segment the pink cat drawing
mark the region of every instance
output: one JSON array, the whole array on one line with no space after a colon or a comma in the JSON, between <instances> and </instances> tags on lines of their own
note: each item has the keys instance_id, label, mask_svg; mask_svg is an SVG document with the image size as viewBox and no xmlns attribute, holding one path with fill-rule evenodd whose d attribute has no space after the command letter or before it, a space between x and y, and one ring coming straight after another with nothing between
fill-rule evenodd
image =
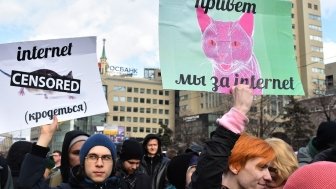
<instances>
[{"instance_id":1,"label":"pink cat drawing","mask_svg":"<svg viewBox=\"0 0 336 189\"><path fill-rule=\"evenodd\" d=\"M206 14L202 8L197 8L196 10L198 22L202 33L202 46L204 54L212 61L213 75L219 79L225 77L229 79L229 86L235 86L235 81L241 84L241 79L249 79L247 84L251 85L251 79L253 76L254 84L261 76L259 65L253 51L253 43L252 39L254 28L254 15L251 13L243 13L237 21L227 21L227 22L215 20ZM216 92L225 93L229 93L231 87L219 87ZM254 94L258 95L262 94L262 90L256 87L253 92Z\"/></svg>"}]
</instances>

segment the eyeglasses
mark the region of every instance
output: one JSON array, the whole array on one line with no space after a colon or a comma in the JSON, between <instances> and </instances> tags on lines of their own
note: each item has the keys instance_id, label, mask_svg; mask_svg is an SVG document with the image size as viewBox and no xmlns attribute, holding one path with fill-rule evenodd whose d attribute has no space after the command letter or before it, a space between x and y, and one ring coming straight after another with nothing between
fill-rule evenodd
<instances>
[{"instance_id":1,"label":"eyeglasses","mask_svg":"<svg viewBox=\"0 0 336 189\"><path fill-rule=\"evenodd\" d=\"M112 156L110 155L104 155L100 156L96 154L88 154L85 158L88 162L92 162L96 163L100 157L101 159L104 163L112 163Z\"/></svg>"}]
</instances>

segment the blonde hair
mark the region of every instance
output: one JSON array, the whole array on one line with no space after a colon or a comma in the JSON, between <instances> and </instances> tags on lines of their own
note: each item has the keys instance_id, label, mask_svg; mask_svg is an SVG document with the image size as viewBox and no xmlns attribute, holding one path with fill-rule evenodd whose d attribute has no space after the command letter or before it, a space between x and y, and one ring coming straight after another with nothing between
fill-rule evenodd
<instances>
[{"instance_id":1,"label":"blonde hair","mask_svg":"<svg viewBox=\"0 0 336 189\"><path fill-rule=\"evenodd\" d=\"M290 145L281 139L277 138L269 138L264 140L274 149L276 156L276 157L273 162L274 168L278 169L277 170L277 173L280 178L284 180L287 180L288 178L299 166L296 154L295 153Z\"/></svg>"},{"instance_id":2,"label":"blonde hair","mask_svg":"<svg viewBox=\"0 0 336 189\"><path fill-rule=\"evenodd\" d=\"M231 154L229 158L229 165L232 166L238 170L239 170L244 167L245 167L247 161L251 159L259 157L264 159L263 160L260 164L265 164L265 165L272 161L275 157L275 153L272 147L266 142L262 139L248 134L246 133L242 133L238 140L236 142L231 152Z\"/></svg>"}]
</instances>

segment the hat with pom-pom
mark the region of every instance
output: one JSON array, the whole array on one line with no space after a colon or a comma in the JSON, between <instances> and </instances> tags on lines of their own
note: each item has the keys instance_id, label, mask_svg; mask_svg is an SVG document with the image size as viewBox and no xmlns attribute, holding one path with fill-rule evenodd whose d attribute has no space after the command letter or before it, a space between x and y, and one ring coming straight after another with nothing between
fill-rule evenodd
<instances>
[{"instance_id":1,"label":"hat with pom-pom","mask_svg":"<svg viewBox=\"0 0 336 189\"><path fill-rule=\"evenodd\" d=\"M318 162L317 162L310 164L301 167L292 174L288 179L284 187L284 189L335 189L336 187L336 181L335 177L336 169L336 163L332 162L322 161Z\"/></svg>"}]
</instances>

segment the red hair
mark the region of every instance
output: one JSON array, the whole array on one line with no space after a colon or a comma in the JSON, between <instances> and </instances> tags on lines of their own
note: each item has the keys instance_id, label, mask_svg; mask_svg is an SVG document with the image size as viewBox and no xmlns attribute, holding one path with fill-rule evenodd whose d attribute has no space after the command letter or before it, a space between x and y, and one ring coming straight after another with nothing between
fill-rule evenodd
<instances>
[{"instance_id":1,"label":"red hair","mask_svg":"<svg viewBox=\"0 0 336 189\"><path fill-rule=\"evenodd\" d=\"M231 152L231 154L229 158L229 165L239 170L244 167L247 161L254 158L263 158L263 159L260 163L261 168L262 167L272 161L275 157L275 153L273 149L267 142L262 139L249 135L246 133L242 133L238 140L236 142Z\"/></svg>"}]
</instances>

